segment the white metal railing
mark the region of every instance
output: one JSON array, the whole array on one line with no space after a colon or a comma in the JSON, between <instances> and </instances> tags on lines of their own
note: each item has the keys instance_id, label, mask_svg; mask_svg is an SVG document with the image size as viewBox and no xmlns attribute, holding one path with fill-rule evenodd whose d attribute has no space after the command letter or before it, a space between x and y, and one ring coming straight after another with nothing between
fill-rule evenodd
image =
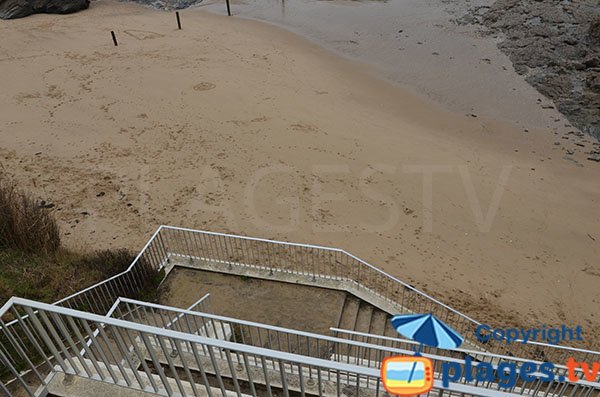
<instances>
[{"instance_id":1,"label":"white metal railing","mask_svg":"<svg viewBox=\"0 0 600 397\"><path fill-rule=\"evenodd\" d=\"M1 328L8 336L17 355L26 360L32 372L43 386L47 379L38 372L30 359L36 350L39 358L58 371L98 381L167 396L206 395L213 397L212 383L216 383L223 397L231 390L239 396L243 394L272 397L274 388L285 397L289 397L294 388L303 396L308 393L323 396L326 390L337 397L348 394L349 389L360 395L378 397L384 394L378 369L279 351L170 330L18 298L11 298L0 310L0 318L11 310L19 320L15 325L26 337L14 338L13 329ZM444 388L439 380L435 380L431 395L444 393L448 395L508 396L508 393L453 383ZM0 358L10 369L17 379L22 391L31 397L35 397L35 391L22 376L3 347ZM0 383L1 389L11 395L12 391ZM84 346L84 355L77 347ZM95 342L87 346L88 338Z\"/></svg>"},{"instance_id":2,"label":"white metal railing","mask_svg":"<svg viewBox=\"0 0 600 397\"><path fill-rule=\"evenodd\" d=\"M212 308L210 293L208 293L203 296L197 301L188 307L188 310L191 310L206 313L213 313Z\"/></svg>"},{"instance_id":3,"label":"white metal railing","mask_svg":"<svg viewBox=\"0 0 600 397\"><path fill-rule=\"evenodd\" d=\"M414 354L416 342L390 338L399 342L409 342L402 346L383 346L375 342L323 335L212 314L203 313L124 298L119 301L124 307L114 313L129 313L123 319L140 323L168 327L173 324L173 329L185 333L196 333L199 329L222 329L222 335L226 334L225 329L233 330L231 337L235 343L264 347L273 350L347 363L372 368L380 368L383 358L394 355L403 356ZM584 372L580 369L574 371L579 381L570 381L567 376L568 368L560 363L556 363L553 370L555 380L548 382L540 380L541 374L537 374L538 378L528 382L519 382L507 392L534 396L556 387L568 389L572 395L583 395L592 389L600 393L600 383L584 381ZM479 362L486 361L497 372L499 362L512 363L518 368L530 360L461 349L451 350L437 349L432 353L423 352L422 356L430 358L434 364L434 378L442 380L442 368L445 363L456 363L464 367L465 363L464 357L469 356ZM481 388L499 390L499 379L491 382L469 382L464 378L457 382ZM369 334L332 328L336 335L348 335L377 338ZM171 318L177 318L177 323L166 322ZM561 374L566 380L559 381ZM454 358L447 354L453 352ZM538 366L542 363L536 362Z\"/></svg>"},{"instance_id":4,"label":"white metal railing","mask_svg":"<svg viewBox=\"0 0 600 397\"><path fill-rule=\"evenodd\" d=\"M308 276L314 279L331 279L346 280L414 313L431 313L450 325L475 345L481 345L474 337L476 328L480 323L393 276L390 275L341 249L242 236L181 228L163 225L158 228L127 270L59 301L54 304L101 314L106 313L118 297L135 297L147 282L150 270L160 270L174 257L209 260L226 266L239 265L263 269L272 272L284 272ZM482 347L487 351L503 355L532 358L545 361L564 362L571 356L581 362L600 362L600 352L536 342L506 344L492 338Z\"/></svg>"},{"instance_id":5,"label":"white metal railing","mask_svg":"<svg viewBox=\"0 0 600 397\"><path fill-rule=\"evenodd\" d=\"M98 314L103 314L107 312L118 297L122 296L135 297L141 292L154 287L153 279L164 266L168 257L161 240L160 233L163 227L159 227L134 260L126 270L58 301L54 305L76 309ZM19 318L13 316L12 320L9 316L6 323L0 323L0 331L4 328L9 329L15 325ZM0 359L0 381L8 377L8 366ZM6 338L6 332L0 332L0 346L11 344ZM39 366L45 370L50 370L43 365ZM27 319L27 313L22 318Z\"/></svg>"},{"instance_id":6,"label":"white metal railing","mask_svg":"<svg viewBox=\"0 0 600 397\"><path fill-rule=\"evenodd\" d=\"M455 328L462 334L471 340L478 322L394 277L340 249L209 232L165 226L160 226L126 271L59 301L54 305L62 308L83 310L89 314L105 314L119 297L134 297L147 286L148 278L174 260L207 261L224 269L236 266L249 267L266 271L270 274L287 273L309 277L314 281L335 279L353 283L357 287L374 294L411 312L432 313ZM14 320L5 316L6 312L0 312L0 335L0 375L9 371L19 381L22 367L28 371L28 376L41 379L57 362L53 350L41 355L25 330L32 327L29 311L21 312L10 309ZM581 362L600 362L600 352L532 342L526 344L514 343L508 346L502 341L492 340L484 346L486 351L507 357L514 356L564 364L570 356ZM87 335L83 342L103 337L96 328L97 335ZM74 339L75 346L80 349L84 346ZM36 305L28 305L36 316ZM1 391L7 387L0 382ZM19 343L29 340L28 344ZM600 381L599 373L596 381Z\"/></svg>"},{"instance_id":7,"label":"white metal railing","mask_svg":"<svg viewBox=\"0 0 600 397\"><path fill-rule=\"evenodd\" d=\"M417 313L431 313L450 325L461 334L474 346L479 346L486 351L502 355L528 358L559 363L566 362L571 356L580 362L600 362L600 352L538 342L510 343L492 338L485 344L481 344L475 337L475 332L480 323L466 315L446 305L425 293L341 249L234 235L166 226L161 226L159 236L169 260L174 259L209 261L220 265L224 269L239 266L263 270L272 273L287 273L310 277L314 280L327 279L344 280L410 312Z\"/></svg>"},{"instance_id":8,"label":"white metal railing","mask_svg":"<svg viewBox=\"0 0 600 397\"><path fill-rule=\"evenodd\" d=\"M354 341L358 341L370 344L376 344L388 349L402 349L410 351L419 349L425 357L428 354L434 356L444 356L450 353L459 355L462 357L469 357L478 363L485 362L491 364L496 369L498 363L514 363L519 369L522 364L528 362L532 362L539 366L544 362L540 361L517 357L501 355L488 352L457 348L449 350L426 346L422 346L417 342L410 340L361 332L333 327L329 328L336 336ZM579 380L575 382L582 382L588 386L592 386L600 392L600 382L590 382L585 379L585 371L580 368L574 368L573 375ZM557 379L561 376L568 380L569 369L562 363L553 363L555 379ZM530 385L525 382L518 386L525 389L536 389L540 382L535 382Z\"/></svg>"}]
</instances>

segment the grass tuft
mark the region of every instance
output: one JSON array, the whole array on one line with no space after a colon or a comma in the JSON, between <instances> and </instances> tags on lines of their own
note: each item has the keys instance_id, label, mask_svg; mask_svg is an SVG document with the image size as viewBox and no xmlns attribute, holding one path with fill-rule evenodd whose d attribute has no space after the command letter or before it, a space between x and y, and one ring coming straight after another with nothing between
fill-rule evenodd
<instances>
[{"instance_id":1,"label":"grass tuft","mask_svg":"<svg viewBox=\"0 0 600 397\"><path fill-rule=\"evenodd\" d=\"M42 255L24 252L12 249L0 250L0 305L12 296L16 296L51 303L81 290L86 287L123 271L132 263L135 256L125 249L111 250L106 250L83 254L61 249L51 255Z\"/></svg>"},{"instance_id":2,"label":"grass tuft","mask_svg":"<svg viewBox=\"0 0 600 397\"><path fill-rule=\"evenodd\" d=\"M18 190L13 183L0 175L0 249L12 249L30 253L52 254L60 248L60 233L57 223L48 209L46 204L37 202L32 196Z\"/></svg>"}]
</instances>

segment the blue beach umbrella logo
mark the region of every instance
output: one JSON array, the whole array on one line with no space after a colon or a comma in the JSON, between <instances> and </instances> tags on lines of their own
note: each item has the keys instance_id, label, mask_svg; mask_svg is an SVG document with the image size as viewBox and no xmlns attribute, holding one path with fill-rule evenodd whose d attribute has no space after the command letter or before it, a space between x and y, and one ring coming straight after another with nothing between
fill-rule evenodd
<instances>
[{"instance_id":1,"label":"blue beach umbrella logo","mask_svg":"<svg viewBox=\"0 0 600 397\"><path fill-rule=\"evenodd\" d=\"M391 322L396 331L405 337L420 343L420 344L444 349L451 349L458 348L465 339L459 333L433 315L434 314L403 314L393 316Z\"/></svg>"},{"instance_id":2,"label":"blue beach umbrella logo","mask_svg":"<svg viewBox=\"0 0 600 397\"><path fill-rule=\"evenodd\" d=\"M404 314L391 317L391 323L398 333L409 339L420 342L414 356L398 356L388 357L382 362L381 371L381 377L384 387L388 393L400 396L411 396L426 393L432 389L434 383L433 376L433 362L428 358L419 355L423 345L446 349L453 349L459 347L465 339L460 334L432 314Z\"/></svg>"}]
</instances>

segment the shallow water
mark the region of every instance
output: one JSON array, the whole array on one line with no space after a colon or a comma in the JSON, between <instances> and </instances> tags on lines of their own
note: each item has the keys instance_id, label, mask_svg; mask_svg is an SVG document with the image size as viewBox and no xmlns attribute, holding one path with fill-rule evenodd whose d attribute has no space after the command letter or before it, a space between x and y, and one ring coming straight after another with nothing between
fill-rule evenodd
<instances>
[{"instance_id":1,"label":"shallow water","mask_svg":"<svg viewBox=\"0 0 600 397\"><path fill-rule=\"evenodd\" d=\"M474 26L459 26L452 20L462 16L468 7L490 3L486 0L445 3L440 0L366 0L362 1L344 0L243 0L231 4L233 15L270 22L302 35L331 50L373 66L377 74L430 99L451 110L468 114L472 113L514 123L523 127L555 128L562 124L553 120L562 117L556 112L541 109L537 99L542 97L515 72L509 59L496 48L499 38L481 35ZM221 15L226 13L225 0L210 0L201 6Z\"/></svg>"}]
</instances>

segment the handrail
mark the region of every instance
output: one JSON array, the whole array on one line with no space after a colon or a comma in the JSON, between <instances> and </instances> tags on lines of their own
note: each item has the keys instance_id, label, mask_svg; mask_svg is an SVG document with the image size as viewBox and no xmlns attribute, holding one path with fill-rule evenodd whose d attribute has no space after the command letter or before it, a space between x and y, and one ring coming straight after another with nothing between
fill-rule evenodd
<instances>
[{"instance_id":1,"label":"handrail","mask_svg":"<svg viewBox=\"0 0 600 397\"><path fill-rule=\"evenodd\" d=\"M441 313L448 316L461 325L463 330L469 330L480 323L435 299L412 286L356 257L341 249L308 244L295 243L251 237L161 225L156 230L127 270L60 300L54 305L78 308L87 302L96 313L100 311L104 312L119 295L119 291L125 290L127 294L142 287L139 278L144 276L146 265L142 258L149 260L148 264L154 268L163 268L171 258L179 256L193 258L201 251L210 260L231 265L244 263L231 262L231 254L244 257L249 260L248 265L270 270L296 272L291 266L298 266L300 274L308 274L317 277L349 280L364 286L388 300L399 303L401 291L403 303L405 297L410 310L435 310L444 309ZM599 361L600 353L592 350L555 345L534 341L509 349L500 342L494 341L489 347L497 346L508 354L519 356L531 354L538 358L537 352L527 352L525 347L536 349L546 349L539 358L550 357L543 353L554 355L555 361L561 361L567 353L572 355L576 353L584 355L583 359ZM283 249L271 245L297 248ZM12 325L19 320L14 320L5 325ZM295 257L299 252L300 262ZM314 268L316 259L318 269ZM188 244L192 244L192 252ZM141 263L145 265L136 268Z\"/></svg>"},{"instance_id":2,"label":"handrail","mask_svg":"<svg viewBox=\"0 0 600 397\"><path fill-rule=\"evenodd\" d=\"M232 360L230 352L242 355L247 362L247 356L271 360L279 363L279 370L283 371L284 363L304 365L308 368L313 368L319 374L319 369L332 370L344 374L356 376L356 387L360 387L359 380L361 376L366 380L372 379L380 383L380 370L352 364L332 361L290 353L278 351L185 333L122 320L80 311L69 308L13 297L0 309L0 316L4 315L11 307L19 306L24 308L35 309L45 319L46 313L58 315L65 317L52 317L57 319L57 325L49 330L54 336L57 331L64 331L63 320L78 319L92 323L109 325L118 329L124 329L138 332L143 341L147 341L143 335L154 335L164 353L164 347L160 337L173 342L179 351L181 343L188 344L197 344L225 351L225 356L231 368ZM440 389L469 394L476 396L489 396L506 397L512 394L490 389L482 389L475 386L452 383L445 387L440 380L434 380L434 386ZM73 371L81 376L87 376L92 377L92 368L80 357L69 358L65 356L62 366L72 368L66 372ZM127 387L137 388L126 372L127 366L123 363L109 375L113 381L100 375L102 381L120 384ZM103 359L89 361L99 372L102 365L110 372L109 366L114 365ZM182 390L182 380L173 369L174 362L167 356L168 363L178 387ZM162 369L157 370L163 385L170 396L168 382ZM56 347L44 331L42 337L43 342ZM122 384L116 377L119 371L125 378L126 384ZM150 352L155 366L159 363L156 352ZM232 369L232 376L239 395L239 386ZM33 395L26 383L20 379L28 394ZM68 349L64 345L58 348L66 355ZM183 366L189 376L189 367L182 361ZM135 375L139 385L142 386L140 375ZM37 319L33 321L38 329L41 325ZM145 366L146 375L149 380L151 374ZM287 386L283 384L284 390L287 396ZM156 383L153 383L154 390L158 391ZM82 365L83 371L79 370L78 366ZM253 388L253 396L258 396ZM214 358L208 350L214 364ZM341 396L339 387L337 396ZM0 383L2 390L6 387ZM209 387L205 380L205 386ZM50 327L50 323L45 324ZM222 384L221 388L225 390Z\"/></svg>"},{"instance_id":3,"label":"handrail","mask_svg":"<svg viewBox=\"0 0 600 397\"><path fill-rule=\"evenodd\" d=\"M127 274L133 270L142 256L146 253L149 246L155 239L159 234L163 227L164 226L160 226L154 233L134 259L127 269L121 272L106 279L96 283L79 291L57 301L52 304L55 305L60 305L66 302L68 302L78 297L82 296L86 293L94 290L102 286L106 285L110 282L119 278ZM18 320L16 319L6 323L6 326L11 326L15 324ZM0 314L1 318L4 314ZM24 318L28 318L25 315ZM2 329L1 325L0 329Z\"/></svg>"},{"instance_id":4,"label":"handrail","mask_svg":"<svg viewBox=\"0 0 600 397\"><path fill-rule=\"evenodd\" d=\"M203 296L197 301L188 307L187 310L196 310L194 309L202 304L207 304L210 306L210 298L211 294L209 293L207 293ZM210 310L210 307L209 307L206 308Z\"/></svg>"},{"instance_id":5,"label":"handrail","mask_svg":"<svg viewBox=\"0 0 600 397\"><path fill-rule=\"evenodd\" d=\"M214 347L240 351L250 354L264 355L274 359L279 359L287 361L299 361L306 360L305 364L345 371L356 372L370 376L378 376L380 371L350 364L332 362L328 360L282 352L216 339L171 330L109 317L102 316L90 313L16 297L12 297L0 310L0 316L4 315L8 309L14 305L20 305L55 313L74 317L98 323L102 323L141 332L149 332L157 335L189 342L195 342ZM264 354L265 349L268 354Z\"/></svg>"},{"instance_id":6,"label":"handrail","mask_svg":"<svg viewBox=\"0 0 600 397\"><path fill-rule=\"evenodd\" d=\"M232 237L247 240L278 244L283 245L317 249L342 253L354 259L373 270L391 279L405 287L440 305L449 310L473 322L478 325L480 325L480 323L466 315L454 309L440 301L421 291L401 280L384 272L378 268L355 256L342 249L308 244L287 242L276 240L243 236L239 235L199 230L163 225L159 228L199 233L198 232L205 234L226 237Z\"/></svg>"},{"instance_id":7,"label":"handrail","mask_svg":"<svg viewBox=\"0 0 600 397\"><path fill-rule=\"evenodd\" d=\"M64 302L68 301L77 296L84 293L96 288L99 286L119 277L131 271L145 252L148 247L153 241L160 232L163 226L159 226L159 228L155 231L151 237L134 259L127 269L120 273L106 279L86 288L68 296L52 304L59 305Z\"/></svg>"},{"instance_id":8,"label":"handrail","mask_svg":"<svg viewBox=\"0 0 600 397\"><path fill-rule=\"evenodd\" d=\"M488 352L471 350L460 348L454 348L449 351L464 353L465 355L495 358L509 361L524 362L532 362L538 364L542 364L544 361L511 356L502 355ZM370 338L408 344L418 346L421 344L420 343L410 340L398 338L394 338L380 335L376 335L362 332L332 327L329 329L337 334L346 334L352 336L360 336L366 338ZM554 363L555 368L566 370L566 366L558 363ZM578 367L574 371L583 374L584 371ZM426 353L422 353L424 356Z\"/></svg>"},{"instance_id":9,"label":"handrail","mask_svg":"<svg viewBox=\"0 0 600 397\"><path fill-rule=\"evenodd\" d=\"M347 256L355 260L381 276L401 285L404 288L408 289L445 309L446 309L473 324L474 327L482 324L467 315L456 310L436 299L412 286L355 256L342 249L301 243L295 243L252 237L193 229L162 225L160 230L169 230L230 238L287 246L315 249L339 253ZM600 351L559 345L555 345L536 341L526 341L523 345L535 346L536 347L556 349L568 352L577 352L585 354L591 354L600 356ZM520 339L513 342L522 343ZM170 253L177 254L175 251Z\"/></svg>"},{"instance_id":10,"label":"handrail","mask_svg":"<svg viewBox=\"0 0 600 397\"><path fill-rule=\"evenodd\" d=\"M139 306L163 310L167 312L178 313L175 318L179 319L187 315L214 320L232 325L243 325L260 329L273 332L277 337L277 332L284 334L299 336L306 338L306 342L319 340L336 345L345 345L354 347L359 355L370 355L377 352L388 355L409 356L414 354L414 352L403 348L383 346L366 342L315 333L255 322L213 314L203 313L159 304L140 301L128 298L120 298L121 302ZM445 356L435 353L428 353L422 352L421 356L429 358L438 364L447 362L465 365L465 359ZM512 357L502 356L492 354L461 349L451 349L454 351L503 359L521 363L528 362L534 362L541 364L543 362ZM600 390L600 383L582 380L584 372L578 368L575 372L582 374L576 382L567 378L564 382L571 384L585 385ZM553 366L561 374L567 372L567 367L558 363ZM374 335L334 328L330 330L369 336ZM356 357L358 362L362 364L366 362L367 367L371 367L371 359L366 360ZM493 370L499 369L497 363L491 363ZM539 377L543 375L537 372L531 374ZM491 381L486 388L496 384ZM269 345L269 349L279 350ZM419 343L408 341L415 345ZM376 364L374 368L380 368Z\"/></svg>"}]
</instances>

